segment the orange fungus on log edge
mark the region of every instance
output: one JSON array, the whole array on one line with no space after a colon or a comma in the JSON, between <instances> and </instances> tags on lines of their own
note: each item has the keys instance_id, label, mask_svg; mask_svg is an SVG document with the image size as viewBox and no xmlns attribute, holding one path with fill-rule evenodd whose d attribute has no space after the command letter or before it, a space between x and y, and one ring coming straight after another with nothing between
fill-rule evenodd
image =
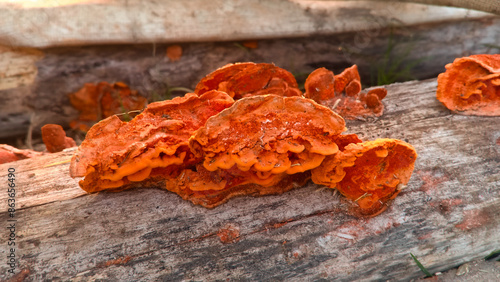
<instances>
[{"instance_id":1,"label":"orange fungus on log edge","mask_svg":"<svg viewBox=\"0 0 500 282\"><path fill-rule=\"evenodd\" d=\"M208 207L215 206L226 201L232 196L256 193L255 188L260 187L258 191L259 195L281 193L293 188L293 182L301 179L302 186L309 177L309 171L321 164L326 156L338 153L338 146L335 142L336 136L345 130L345 122L339 115L309 99L298 97L283 97L275 95L263 95L241 99L231 107L210 118L190 139L189 145L193 154L202 161L196 168L196 172L187 168L176 181L168 182L167 189L179 194L184 198ZM214 201L214 194L221 195ZM292 176L299 173L300 177Z\"/></svg>"},{"instance_id":2,"label":"orange fungus on log edge","mask_svg":"<svg viewBox=\"0 0 500 282\"><path fill-rule=\"evenodd\" d=\"M43 153L27 149L21 150L6 144L0 144L0 164L11 162L19 160L41 156L42 154Z\"/></svg>"},{"instance_id":3,"label":"orange fungus on log edge","mask_svg":"<svg viewBox=\"0 0 500 282\"><path fill-rule=\"evenodd\" d=\"M66 134L61 125L53 124L45 124L41 129L42 135L42 139L48 151L52 153L59 152L67 148L76 147L76 142L71 138L66 136Z\"/></svg>"},{"instance_id":4,"label":"orange fungus on log edge","mask_svg":"<svg viewBox=\"0 0 500 282\"><path fill-rule=\"evenodd\" d=\"M359 143L352 143L346 146L344 150L332 156L327 157L321 166L312 171L312 179L315 183L338 189L343 195L357 203L364 214L371 214L376 213L385 207L385 203L395 197L408 182L412 174L417 156L415 149L409 144L400 140L390 139L376 139L378 140Z\"/></svg>"},{"instance_id":5,"label":"orange fungus on log edge","mask_svg":"<svg viewBox=\"0 0 500 282\"><path fill-rule=\"evenodd\" d=\"M193 132L205 123L209 117L232 105L233 99L223 92L211 91L200 96L191 93L171 100L152 103L139 115L129 122L123 122L114 115L94 125L89 131L86 138L73 157L70 168L71 177L86 177L80 182L80 186L87 192L94 192L107 189L123 188L132 182L140 182L159 173L163 179L174 176L182 167L198 162L188 148L188 141Z\"/></svg>"},{"instance_id":6,"label":"orange fungus on log edge","mask_svg":"<svg viewBox=\"0 0 500 282\"><path fill-rule=\"evenodd\" d=\"M70 122L70 127L84 131L88 131L89 127L99 120L109 117L113 115L130 111L141 110L146 106L147 100L136 91L129 88L125 83L119 82L111 84L104 82L100 82L97 84L87 83L78 91L69 95L71 105L80 112L79 118Z\"/></svg>"},{"instance_id":7,"label":"orange fungus on log edge","mask_svg":"<svg viewBox=\"0 0 500 282\"><path fill-rule=\"evenodd\" d=\"M215 90L224 91L236 100L245 97L267 94L274 94L282 96L301 96L302 94L298 87L295 77L289 72L272 64L262 63L257 64L248 62L244 63L229 64L222 67L211 73L202 79L195 88L195 93L200 95L209 90Z\"/></svg>"},{"instance_id":8,"label":"orange fungus on log edge","mask_svg":"<svg viewBox=\"0 0 500 282\"><path fill-rule=\"evenodd\" d=\"M386 95L388 91L384 88L375 88L365 93L361 93L361 84L357 66L353 65L352 67L345 69L340 75L335 75L330 71L325 68L320 68L312 72L305 81L305 97L315 100L317 102L330 108L346 119L351 119L373 117L377 117L383 115L384 106L381 101Z\"/></svg>"},{"instance_id":9,"label":"orange fungus on log edge","mask_svg":"<svg viewBox=\"0 0 500 282\"><path fill-rule=\"evenodd\" d=\"M337 76L325 69L318 69L311 74L306 82L306 97L302 97L294 77L288 72L271 64L238 63L222 67L203 78L197 86L195 92L172 100L152 103L144 111L129 122L124 122L115 116L108 117L92 127L72 159L70 173L72 177L85 177L79 182L84 191L123 190L137 183L161 185L185 199L208 208L216 207L234 196L278 194L303 185L311 178L316 183L337 189L350 200L356 202L362 214L373 215L383 210L409 180L417 156L412 146L400 140L385 139L363 142L354 134L341 134L346 130L344 119L330 108L318 104L315 100L328 106L329 101L342 100L335 109L348 116L380 115L383 109L381 101L387 93L383 88L373 89L367 93L360 93L361 87L356 65ZM353 108L356 103L362 106Z\"/></svg>"},{"instance_id":10,"label":"orange fungus on log edge","mask_svg":"<svg viewBox=\"0 0 500 282\"><path fill-rule=\"evenodd\" d=\"M468 57L458 58L451 64L446 65L446 71L438 76L437 99L449 109L458 113L466 115L493 116L500 116L500 54L494 55L473 55Z\"/></svg>"}]
</instances>

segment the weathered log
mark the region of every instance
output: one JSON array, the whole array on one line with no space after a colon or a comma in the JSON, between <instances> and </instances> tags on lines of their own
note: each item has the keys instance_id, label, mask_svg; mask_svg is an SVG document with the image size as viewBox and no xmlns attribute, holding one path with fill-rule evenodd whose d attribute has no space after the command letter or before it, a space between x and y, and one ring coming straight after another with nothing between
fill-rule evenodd
<instances>
[{"instance_id":1,"label":"weathered log","mask_svg":"<svg viewBox=\"0 0 500 282\"><path fill-rule=\"evenodd\" d=\"M496 0L372 0L370 1L387 2L392 2L386 4L391 6L395 2L415 3L431 5L437 5L462 8L484 11L485 12L499 14L500 16L500 1ZM336 1L334 0L325 0L328 1Z\"/></svg>"},{"instance_id":2,"label":"weathered log","mask_svg":"<svg viewBox=\"0 0 500 282\"><path fill-rule=\"evenodd\" d=\"M350 215L348 204L330 190L311 184L277 196L235 198L213 210L195 206L176 195L161 189L141 188L115 193L84 194L68 174L68 162L71 151L0 165L0 180L7 184L9 167L16 170L16 237L17 272L24 270L28 281L49 280L71 280L84 281L96 279L160 281L199 280L286 280L297 281L326 279L339 281L366 280L406 280L423 276L409 254L413 253L432 272L446 270L471 260L483 257L500 246L500 118L453 115L435 99L436 79L420 82L415 81L387 86L389 95L383 100L387 109L383 117L362 121L348 121L348 133L356 133L366 140L385 137L398 138L411 143L419 154L413 175L407 187L384 213L374 218L357 218ZM0 211L7 225L7 192L0 193ZM0 240L0 256L6 259L8 234L4 232ZM8 265L0 263L0 280L9 278Z\"/></svg>"},{"instance_id":3,"label":"weathered log","mask_svg":"<svg viewBox=\"0 0 500 282\"><path fill-rule=\"evenodd\" d=\"M481 17L489 14L470 10L442 7L430 7L426 5L407 3L391 3L373 2L368 4L364 2L336 1L304 1L272 0L268 1L250 0L217 0L209 2L202 0L192 0L188 2L176 0L157 1L125 0L116 0L112 2L96 0L82 1L60 0L55 3L48 1L40 2L24 1L0 3L0 17L5 24L0 25L0 43L13 46L40 47L97 44L196 42L293 37L359 31L380 27L403 26L449 20L461 20L468 17Z\"/></svg>"},{"instance_id":4,"label":"weathered log","mask_svg":"<svg viewBox=\"0 0 500 282\"><path fill-rule=\"evenodd\" d=\"M193 88L203 76L228 63L247 61L271 62L292 72L300 79L304 79L306 74L319 67L326 67L337 73L354 64L358 65L364 83L369 83L377 74L378 69L384 73L399 62L400 70L413 65L409 73L399 79L422 79L434 77L444 70L444 65L452 62L455 58L477 53L496 53L499 48L496 35L500 33L500 18L491 18L389 29L381 28L362 32L288 39L260 40L257 49L245 49L232 42L208 43L181 43L184 51L179 61L172 62L165 55L168 44L110 46L64 47L42 49L40 55L31 55L30 60L20 60L27 53L26 49L10 51L0 54L0 66L10 66L7 70L0 70L0 89L3 81L8 81L17 87L0 90L0 110L0 138L23 136L27 131L34 113L32 128L36 134L45 123L55 123L66 127L78 114L69 104L68 94L77 91L86 83L123 81L149 98L161 99L170 87L180 86ZM12 71L8 70L31 70L36 68L36 79L33 80L33 71ZM28 54L39 54L33 49ZM8 80L1 79L3 74ZM389 62L385 70L384 63Z\"/></svg>"}]
</instances>

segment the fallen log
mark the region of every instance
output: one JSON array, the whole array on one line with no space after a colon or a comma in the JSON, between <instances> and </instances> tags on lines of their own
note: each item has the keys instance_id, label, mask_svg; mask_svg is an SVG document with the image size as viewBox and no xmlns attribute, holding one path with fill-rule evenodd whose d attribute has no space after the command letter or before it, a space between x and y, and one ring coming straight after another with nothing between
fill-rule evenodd
<instances>
[{"instance_id":1,"label":"fallen log","mask_svg":"<svg viewBox=\"0 0 500 282\"><path fill-rule=\"evenodd\" d=\"M349 133L355 133L365 140L386 137L403 139L413 145L419 154L413 175L407 187L384 213L372 218L357 218L349 214L349 206L331 190L311 184L277 196L235 198L213 210L196 206L165 190L152 188L139 188L116 193L108 192L85 194L68 172L72 149L35 158L0 165L0 179L7 188L9 170L15 170L16 193L15 197L16 212L9 218L6 188L0 195L0 209L5 225L9 219L15 220L15 251L0 248L0 256L5 257L14 252L17 265L13 271L32 280L52 279L74 280L112 279L117 280L293 280L407 280L423 276L410 254L414 254L431 273L443 271L489 254L500 246L500 138L499 117L460 116L451 113L435 97L436 79L388 85L388 97L383 100L387 111L379 118L348 122ZM12 276L9 264L0 264L0 279L5 280ZM9 235L4 231L0 244L7 247Z\"/></svg>"}]
</instances>

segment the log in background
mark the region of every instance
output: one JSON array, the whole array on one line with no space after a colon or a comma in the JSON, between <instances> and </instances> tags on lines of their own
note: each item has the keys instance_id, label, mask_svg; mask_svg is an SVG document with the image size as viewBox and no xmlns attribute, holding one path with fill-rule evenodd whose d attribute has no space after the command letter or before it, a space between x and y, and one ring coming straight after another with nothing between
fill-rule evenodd
<instances>
[{"instance_id":1,"label":"log in background","mask_svg":"<svg viewBox=\"0 0 500 282\"><path fill-rule=\"evenodd\" d=\"M122 81L148 98L164 95L169 87L184 87L193 88L201 78L225 64L246 61L273 63L304 79L307 74L319 67L326 67L339 74L344 68L357 64L361 73L363 83L370 84L370 74L383 66L386 59L389 64L388 69L393 66L403 68L413 64L410 77L399 77L403 80L432 78L444 71L444 66L456 58L479 53L499 53L500 17L466 18L458 21L423 24L417 26L388 28L392 21L363 12L355 18L374 19L373 29L341 34L314 34L306 37L259 40L257 49L243 49L240 41L192 43L180 43L183 49L183 55L180 60L173 62L165 55L168 44L108 45L45 48L41 49L0 47L0 135L0 139L25 137L31 125L35 134L40 132L40 127L47 123L57 123L67 128L70 121L78 117L78 112L70 106L68 94L78 91L85 83L112 82Z\"/></svg>"},{"instance_id":2,"label":"log in background","mask_svg":"<svg viewBox=\"0 0 500 282\"><path fill-rule=\"evenodd\" d=\"M363 121L348 121L348 133L358 133L363 140L388 137L402 139L412 144L419 154L414 172L406 190L399 195L388 210L375 218L356 218L350 214L349 205L330 190L311 184L277 196L235 198L213 210L196 206L165 190L151 188L135 189L117 193L85 194L68 174L69 163L58 163L71 158L71 151L0 165L0 179L6 184L8 167L16 168L17 197L17 253L20 268L27 281L52 280L88 281L93 279L114 280L279 280L299 281L310 280L405 280L423 276L409 255L413 253L431 272L442 271L488 254L500 246L500 117L461 116L451 113L435 99L436 79L419 82L406 82L387 86L386 111L382 117ZM0 264L0 279L8 279L6 264ZM7 230L3 229L0 244L6 246ZM5 223L7 218L6 204L0 207ZM6 203L6 193L1 193L0 203ZM0 248L0 257L6 257L6 248ZM229 233L238 237L219 239Z\"/></svg>"}]
</instances>

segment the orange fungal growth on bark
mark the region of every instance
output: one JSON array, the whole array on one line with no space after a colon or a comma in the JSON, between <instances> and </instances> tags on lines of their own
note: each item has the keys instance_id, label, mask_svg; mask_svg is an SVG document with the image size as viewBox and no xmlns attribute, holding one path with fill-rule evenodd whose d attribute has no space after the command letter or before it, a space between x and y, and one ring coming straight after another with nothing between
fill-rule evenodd
<instances>
[{"instance_id":1,"label":"orange fungal growth on bark","mask_svg":"<svg viewBox=\"0 0 500 282\"><path fill-rule=\"evenodd\" d=\"M325 68L318 68L311 73L308 77L305 82L305 97L313 100L319 103L331 99L335 97L335 81L334 72L330 71Z\"/></svg>"},{"instance_id":2,"label":"orange fungal growth on bark","mask_svg":"<svg viewBox=\"0 0 500 282\"><path fill-rule=\"evenodd\" d=\"M320 68L312 72L305 81L305 97L315 100L317 102L330 108L346 119L364 118L374 116L380 116L383 114L384 106L381 101L386 96L387 92L385 88L376 88L371 90L366 93L361 93L361 84L357 66L353 65L352 67L345 69L340 75L335 75L330 71L325 68Z\"/></svg>"},{"instance_id":3,"label":"orange fungal growth on bark","mask_svg":"<svg viewBox=\"0 0 500 282\"><path fill-rule=\"evenodd\" d=\"M500 53L493 55L473 55L468 57L458 58L452 63L446 65L446 71L438 76L437 99L449 109L455 112L466 115L493 116L500 116Z\"/></svg>"},{"instance_id":4,"label":"orange fungal growth on bark","mask_svg":"<svg viewBox=\"0 0 500 282\"><path fill-rule=\"evenodd\" d=\"M258 48L258 41L254 40L245 40L247 41L243 41L242 44L245 47L250 49L254 49Z\"/></svg>"},{"instance_id":5,"label":"orange fungal growth on bark","mask_svg":"<svg viewBox=\"0 0 500 282\"><path fill-rule=\"evenodd\" d=\"M61 125L53 124L45 124L41 129L42 139L48 151L52 153L59 152L67 148L70 148L76 146L75 141L71 138L66 136L66 134Z\"/></svg>"},{"instance_id":6,"label":"orange fungal growth on bark","mask_svg":"<svg viewBox=\"0 0 500 282\"><path fill-rule=\"evenodd\" d=\"M334 89L335 87L335 93L342 93L351 83L356 84L360 86L360 82L361 81L357 66L358 65L354 65L350 67L345 69L341 74L335 76ZM359 86L359 90L357 92L353 91L349 91L349 93L345 92L349 96L353 96L357 94L362 90Z\"/></svg>"},{"instance_id":7,"label":"orange fungal growth on bark","mask_svg":"<svg viewBox=\"0 0 500 282\"><path fill-rule=\"evenodd\" d=\"M179 171L186 166L192 165L198 162L189 150L188 141L193 132L203 125L209 117L232 105L233 99L223 92L211 91L199 96L192 93L166 101L151 103L144 111L129 122L123 122L117 116L112 116L99 122L90 129L85 139L73 157L70 167L70 173L72 177L85 177L80 183L81 188L88 192L94 192L107 189L123 189L133 182L138 182L156 176L163 180L176 176Z\"/></svg>"},{"instance_id":8,"label":"orange fungal growth on bark","mask_svg":"<svg viewBox=\"0 0 500 282\"><path fill-rule=\"evenodd\" d=\"M0 164L16 161L29 158L37 157L43 155L43 153L35 151L28 149L19 149L6 144L0 144Z\"/></svg>"},{"instance_id":9,"label":"orange fungal growth on bark","mask_svg":"<svg viewBox=\"0 0 500 282\"><path fill-rule=\"evenodd\" d=\"M208 171L202 164L197 164L195 167L187 168L181 171L177 177L166 182L166 189L179 195L184 199L207 208L213 208L223 203L236 196L242 196L246 195L257 196L276 194L280 194L295 188L305 185L310 180L310 171L290 175L285 173L277 174L261 180L259 176L251 171L242 171L236 168L225 170Z\"/></svg>"},{"instance_id":10,"label":"orange fungal growth on bark","mask_svg":"<svg viewBox=\"0 0 500 282\"><path fill-rule=\"evenodd\" d=\"M167 189L182 195L192 195L183 197L208 207L216 206L234 195L253 193L266 194L281 192L293 188L294 177L288 175L305 174L299 178L307 181L310 170L319 166L326 156L338 153L338 147L335 141L336 136L345 130L345 122L339 115L309 99L298 97L284 97L276 95L263 95L245 98L235 102L233 106L208 119L206 124L195 132L189 142L192 151L201 161L196 170L187 170L181 174L182 178L174 184L167 184ZM217 194L225 195L217 199L221 202L212 201ZM210 192L205 199L201 194Z\"/></svg>"},{"instance_id":11,"label":"orange fungal growth on bark","mask_svg":"<svg viewBox=\"0 0 500 282\"><path fill-rule=\"evenodd\" d=\"M282 96L301 96L302 92L298 89L298 85L294 76L289 72L272 64L262 63L237 63L226 65L209 74L200 81L196 87L194 92L198 94L202 94L207 91L212 90L216 90L223 91L227 93L236 100L245 97L267 94L274 94Z\"/></svg>"},{"instance_id":12,"label":"orange fungal growth on bark","mask_svg":"<svg viewBox=\"0 0 500 282\"><path fill-rule=\"evenodd\" d=\"M397 196L410 179L417 156L415 149L408 143L393 139L376 139L378 140L350 144L337 154L327 157L321 166L312 171L312 178L313 182L337 189L345 196L358 204L362 214L368 215L376 214L386 208L386 203Z\"/></svg>"},{"instance_id":13,"label":"orange fungal growth on bark","mask_svg":"<svg viewBox=\"0 0 500 282\"><path fill-rule=\"evenodd\" d=\"M334 137L334 140L338 147L339 147L339 151L344 151L346 146L352 143L360 143L363 141L355 134L341 134L343 135L338 135Z\"/></svg>"},{"instance_id":14,"label":"orange fungal growth on bark","mask_svg":"<svg viewBox=\"0 0 500 282\"><path fill-rule=\"evenodd\" d=\"M417 155L411 145L399 140L385 139L363 142L354 134L341 134L346 130L344 117L355 118L381 115L383 110L382 99L388 94L384 88L376 88L362 94L359 74L355 65L336 76L329 70L322 68L312 72L305 83L306 97L302 97L294 77L288 72L271 64L239 63L224 66L208 75L197 84L195 92L167 101L150 103L144 111L128 122L120 120L115 114L94 125L73 157L70 166L70 176L84 178L79 185L87 192L128 189L136 184L162 186L185 199L208 208L213 208L236 196L279 194L303 185L311 178L315 183L338 189L344 196L357 203L363 215L372 215L383 210L387 205L409 181ZM105 92L96 90L99 86L91 86L88 90L82 90L74 94L88 110L86 119L110 113L99 103L109 98ZM116 84L102 87L122 88L127 86Z\"/></svg>"},{"instance_id":15,"label":"orange fungal growth on bark","mask_svg":"<svg viewBox=\"0 0 500 282\"><path fill-rule=\"evenodd\" d=\"M182 58L183 51L182 47L179 45L172 45L168 47L167 46L166 55L172 62L174 62L180 60L181 56Z\"/></svg>"},{"instance_id":16,"label":"orange fungal growth on bark","mask_svg":"<svg viewBox=\"0 0 500 282\"><path fill-rule=\"evenodd\" d=\"M265 95L248 98L238 101L230 108L209 119L205 125L198 130L190 140L190 145L195 155L204 158L203 165L207 170L212 171L219 169L229 169L235 166L244 171L251 169L257 172L269 172L273 174L284 173L292 174L317 167L325 156L335 154L339 148L332 138L345 130L345 122L341 117L325 107L319 105L308 99L297 97L283 97L275 95Z\"/></svg>"},{"instance_id":17,"label":"orange fungal growth on bark","mask_svg":"<svg viewBox=\"0 0 500 282\"><path fill-rule=\"evenodd\" d=\"M87 83L78 91L69 95L71 105L80 112L79 118L71 122L70 126L75 129L79 129L86 132L95 122L113 115L130 111L141 110L145 107L147 102L146 98L138 94L138 92L129 88L126 84L119 82L112 84L105 82L101 82L97 84Z\"/></svg>"}]
</instances>

